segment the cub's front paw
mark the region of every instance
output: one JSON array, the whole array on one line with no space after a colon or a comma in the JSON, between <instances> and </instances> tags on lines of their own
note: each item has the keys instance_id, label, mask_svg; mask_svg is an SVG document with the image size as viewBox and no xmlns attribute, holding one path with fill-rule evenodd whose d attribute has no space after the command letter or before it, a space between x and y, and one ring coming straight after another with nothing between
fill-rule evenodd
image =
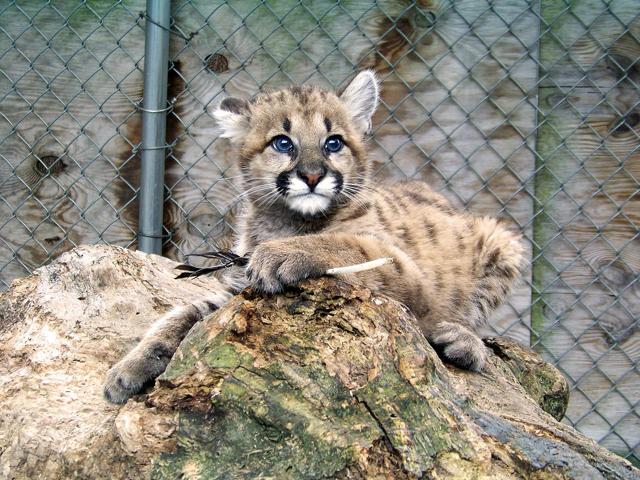
<instances>
[{"instance_id":1,"label":"cub's front paw","mask_svg":"<svg viewBox=\"0 0 640 480\"><path fill-rule=\"evenodd\" d=\"M429 339L436 350L447 360L459 367L474 371L481 371L485 364L487 359L487 349L479 336L474 332L461 325L453 324L447 324L446 326L442 326L436 334L432 335Z\"/></svg>"},{"instance_id":2,"label":"cub's front paw","mask_svg":"<svg viewBox=\"0 0 640 480\"><path fill-rule=\"evenodd\" d=\"M156 346L147 349L141 355L136 352L132 352L111 368L107 374L103 389L104 398L112 403L120 404L125 402L132 396L138 393L142 390L146 383L154 379L164 371L171 357L165 352L165 348Z\"/></svg>"},{"instance_id":3,"label":"cub's front paw","mask_svg":"<svg viewBox=\"0 0 640 480\"><path fill-rule=\"evenodd\" d=\"M305 279L322 276L327 270L326 266L309 252L297 247L293 247L285 242L279 241L271 241L258 246L250 258L247 268L248 278L256 289L269 293L276 293L281 291L287 286L296 285Z\"/></svg>"}]
</instances>

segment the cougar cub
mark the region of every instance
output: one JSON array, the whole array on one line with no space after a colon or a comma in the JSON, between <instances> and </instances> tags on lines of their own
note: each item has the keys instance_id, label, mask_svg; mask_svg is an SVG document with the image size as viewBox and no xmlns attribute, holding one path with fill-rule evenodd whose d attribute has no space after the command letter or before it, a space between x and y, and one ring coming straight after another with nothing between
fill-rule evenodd
<instances>
[{"instance_id":1,"label":"cougar cub","mask_svg":"<svg viewBox=\"0 0 640 480\"><path fill-rule=\"evenodd\" d=\"M106 399L121 403L140 390L143 384L163 372L174 351L193 324L225 302L232 294L249 285L267 293L275 293L306 278L322 276L329 268L356 264L383 257L393 257L394 263L349 276L349 280L360 282L405 304L418 318L424 334L449 362L475 371L482 369L486 356L485 346L474 331L503 300L517 277L523 259L520 238L492 218L478 218L453 208L445 199L422 182L414 181L382 186L372 182L363 138L370 128L371 119L378 102L378 83L372 71L360 72L341 95L315 87L294 87L262 94L249 101L226 98L214 114L224 136L236 146L244 187L244 209L238 221L235 254L251 256L246 269L233 268L225 272L220 291L212 292L211 297L190 306L178 308L158 320L139 344L109 371L104 390Z\"/></svg>"}]
</instances>

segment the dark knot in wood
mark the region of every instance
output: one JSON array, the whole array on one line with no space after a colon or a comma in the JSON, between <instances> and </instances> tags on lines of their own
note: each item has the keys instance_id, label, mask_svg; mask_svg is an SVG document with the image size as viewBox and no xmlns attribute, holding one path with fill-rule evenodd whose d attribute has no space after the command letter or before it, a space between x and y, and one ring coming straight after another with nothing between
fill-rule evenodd
<instances>
[{"instance_id":1,"label":"dark knot in wood","mask_svg":"<svg viewBox=\"0 0 640 480\"><path fill-rule=\"evenodd\" d=\"M227 57L219 53L215 53L205 57L205 63L207 70L213 73L219 74L225 72L229 70L229 65Z\"/></svg>"}]
</instances>

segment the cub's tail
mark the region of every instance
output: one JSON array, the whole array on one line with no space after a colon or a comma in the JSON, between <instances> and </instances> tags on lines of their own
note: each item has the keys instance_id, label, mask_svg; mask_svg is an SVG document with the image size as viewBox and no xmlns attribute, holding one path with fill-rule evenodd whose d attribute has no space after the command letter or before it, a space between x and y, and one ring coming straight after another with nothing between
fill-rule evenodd
<instances>
[{"instance_id":1,"label":"cub's tail","mask_svg":"<svg viewBox=\"0 0 640 480\"><path fill-rule=\"evenodd\" d=\"M476 219L475 231L477 232L477 242L475 250L474 267L476 279L476 289L474 293L473 301L485 319L499 305L503 302L521 276L521 272L525 264L524 247L521 235L510 230L500 221L494 218L484 217Z\"/></svg>"}]
</instances>

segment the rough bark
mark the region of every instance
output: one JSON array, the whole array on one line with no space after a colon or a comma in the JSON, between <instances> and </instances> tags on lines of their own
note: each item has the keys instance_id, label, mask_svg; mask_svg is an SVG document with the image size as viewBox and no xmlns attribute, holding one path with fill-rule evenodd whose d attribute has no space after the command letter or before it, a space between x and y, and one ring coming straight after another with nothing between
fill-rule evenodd
<instances>
[{"instance_id":1,"label":"rough bark","mask_svg":"<svg viewBox=\"0 0 640 480\"><path fill-rule=\"evenodd\" d=\"M115 247L79 247L27 278L17 281L0 299L0 472L3 478L179 478L194 479L273 478L402 479L425 478L639 478L637 469L560 422L569 393L563 377L534 353L500 337L486 340L493 354L481 375L444 365L416 327L415 320L403 306L378 294L328 278L312 281L278 296L261 297L248 290L192 329L169 366L150 391L119 408L102 400L101 387L107 369L133 345L151 321L172 305L191 301L217 285L214 279L174 280L173 261Z\"/></svg>"}]
</instances>

